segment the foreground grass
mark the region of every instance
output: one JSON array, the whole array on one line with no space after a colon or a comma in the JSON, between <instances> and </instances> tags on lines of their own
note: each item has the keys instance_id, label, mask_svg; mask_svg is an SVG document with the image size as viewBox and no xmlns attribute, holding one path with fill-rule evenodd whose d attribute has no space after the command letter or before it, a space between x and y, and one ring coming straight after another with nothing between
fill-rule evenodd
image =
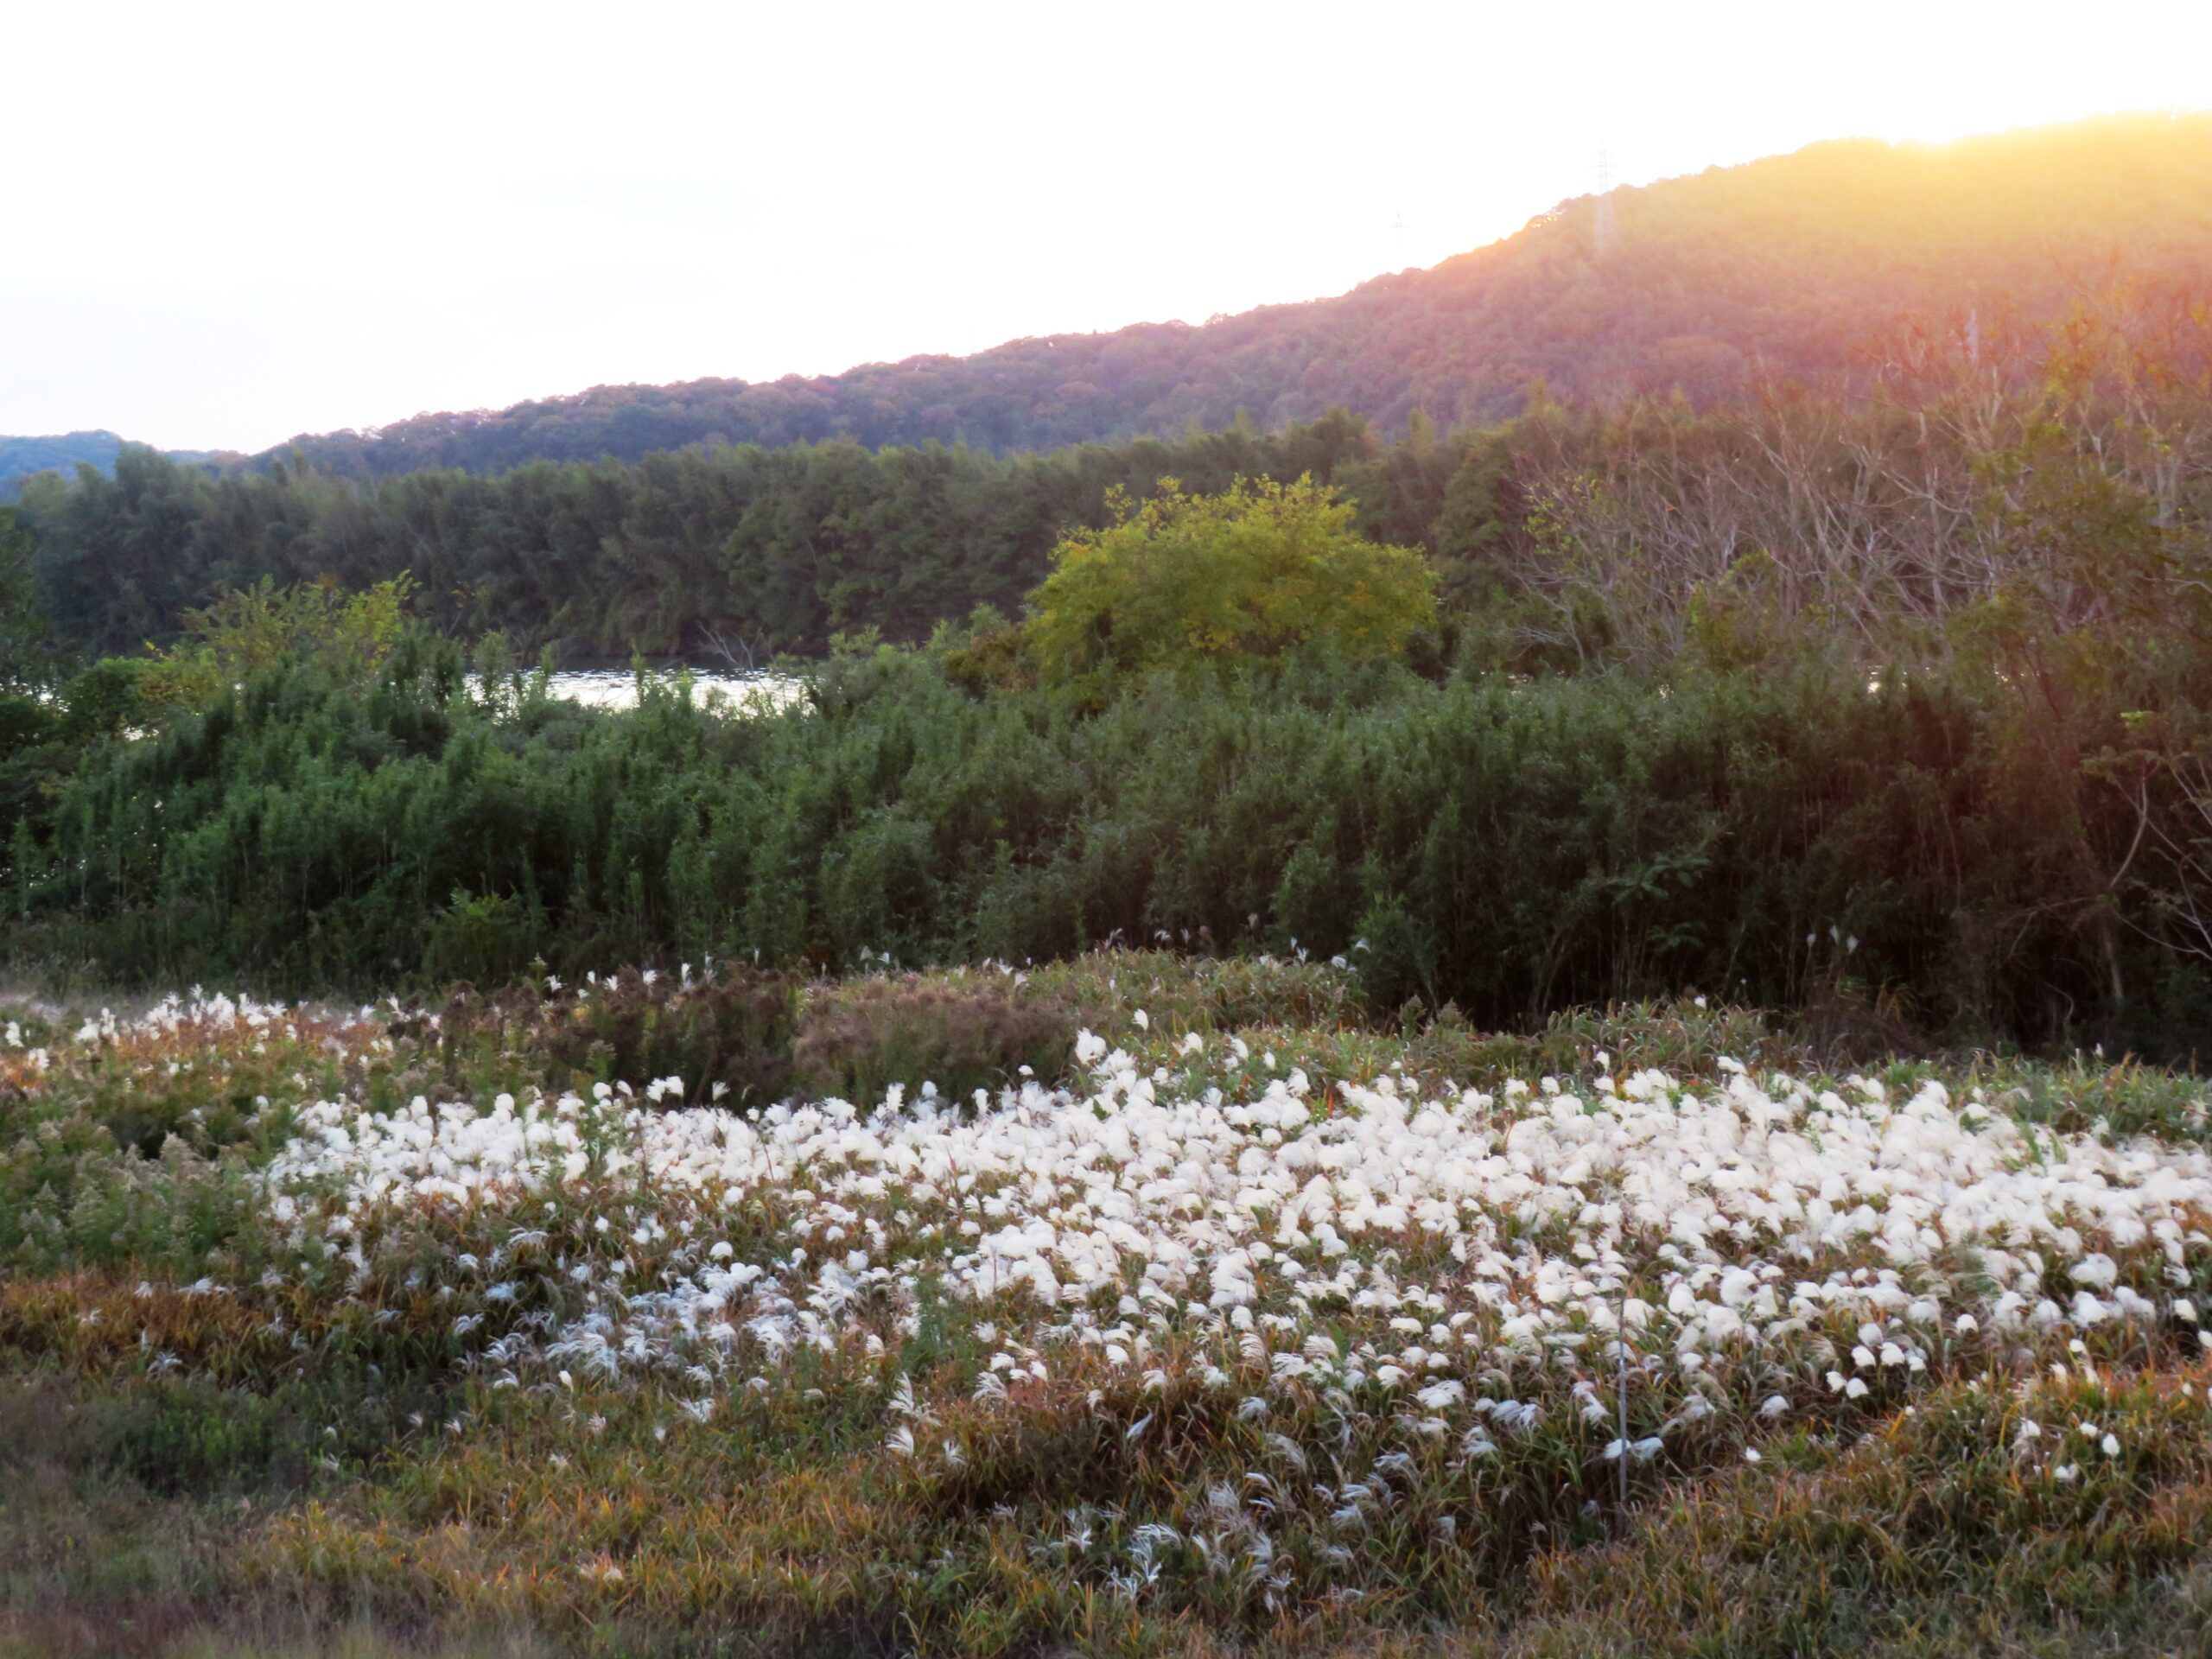
<instances>
[{"instance_id":1,"label":"foreground grass","mask_svg":"<svg viewBox=\"0 0 2212 1659\"><path fill-rule=\"evenodd\" d=\"M967 1651L1001 1648L1007 1603L1034 1573L1026 1541L1005 1527L929 1564L976 1605L916 1644L886 1581L912 1522L835 1461L753 1481L714 1459L652 1460L542 1423L517 1424L508 1449L479 1466L429 1450L308 1496L275 1488L166 1496L97 1435L55 1430L69 1399L50 1382L20 1386L10 1413L9 1503L0 1517L0 1653L30 1655L478 1655ZM1479 1655L2029 1654L2201 1653L2212 1640L2212 1417L2201 1371L2007 1393L1967 1385L1939 1392L1847 1448L1802 1438L1769 1444L1760 1462L1676 1484L1636 1510L1620 1537L1567 1548L1534 1540L1523 1570L1448 1628L1371 1619L1357 1607L1230 1635L1196 1620L1135 1618L1107 1600L1074 1598L1032 1650ZM2089 1447L2071 1484L2024 1477L2011 1448L2022 1421L2095 1426L2123 1444L2116 1459ZM614 1586L592 1586L570 1563L606 1560L613 1548L634 1565ZM723 1580L703 1606L696 1592L719 1566Z\"/></svg>"},{"instance_id":2,"label":"foreground grass","mask_svg":"<svg viewBox=\"0 0 2212 1659\"><path fill-rule=\"evenodd\" d=\"M0 1081L0 1655L1160 1653L1527 1655L2212 1652L2212 1384L2192 1323L2209 1268L2202 1228L2143 1263L2105 1237L2144 1313L2015 1339L1886 1325L1922 1365L1850 1361L1859 1313L1694 1363L1654 1337L1637 1339L1630 1433L1654 1437L1619 1501L1611 1395L1570 1393L1610 1379L1597 1325L1547 1351L1471 1346L1401 1385L1378 1376L1406 1338L1442 1348L1436 1313L1390 1338L1375 1283L1452 1285L1454 1266L1415 1230L1354 1236L1351 1255L1382 1275L1351 1302L1256 1300L1257 1326L1133 1274L1120 1323L1089 1346L1046 1341L1020 1293L980 1305L923 1278L902 1312L896 1285L857 1281L822 1339L733 1352L675 1345L601 1364L588 1337L696 1277L710 1224L724 1260L791 1274L793 1243L841 1249L771 1194L698 1211L604 1173L525 1203L484 1196L391 1211L294 1200L325 1222L276 1220L269 1174L320 1099L394 1112L416 1093L468 1099L680 1077L664 1104L789 1073L858 1090L958 1074L1023 1084L1010 1043L1071 1077L1077 1027L1099 1032L1160 1087L1249 1100L1294 1074L1324 1119L1372 1102L1552 1077L1565 1100L1650 1066L1720 1087L1737 1067L1821 1077L1854 1064L1899 1099L1936 1073L2036 1133L2197 1146L2205 1120L2195 1080L2121 1065L1852 1057L1741 1013L1688 1003L1573 1017L1525 1038L1374 1018L1328 969L1126 953L1015 976L998 970L809 988L741 980L710 995L640 982L411 1009L116 1025L22 1009ZM1410 1400L1423 1376L1544 1406L1518 1428ZM1975 1263L1946 1253L1911 1281L1914 1294L1973 1296ZM1618 1292L1661 1307L1680 1273L1637 1258ZM1301 1378L1284 1364L1319 1338L1344 1363ZM1819 1384L1822 1363L1875 1381L1851 1395ZM1510 1223L1571 1262L1555 1222ZM2051 1261L2055 1297L2080 1286Z\"/></svg>"}]
</instances>

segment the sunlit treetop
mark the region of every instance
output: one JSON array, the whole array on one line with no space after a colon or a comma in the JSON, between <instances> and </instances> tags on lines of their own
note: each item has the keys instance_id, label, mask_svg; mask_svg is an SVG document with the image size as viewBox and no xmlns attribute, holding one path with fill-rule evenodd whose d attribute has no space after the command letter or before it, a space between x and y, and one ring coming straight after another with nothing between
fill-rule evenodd
<instances>
[{"instance_id":1,"label":"sunlit treetop","mask_svg":"<svg viewBox=\"0 0 2212 1659\"><path fill-rule=\"evenodd\" d=\"M1355 658L1394 653L1434 616L1433 574L1419 552L1367 540L1352 528L1353 508L1303 475L1293 483L1242 479L1219 495L1190 495L1172 478L1141 503L1118 495L1109 527L1072 533L1054 550L1052 571L1033 594L1027 641L1044 683L1076 685L1185 664L1274 657L1307 646Z\"/></svg>"}]
</instances>

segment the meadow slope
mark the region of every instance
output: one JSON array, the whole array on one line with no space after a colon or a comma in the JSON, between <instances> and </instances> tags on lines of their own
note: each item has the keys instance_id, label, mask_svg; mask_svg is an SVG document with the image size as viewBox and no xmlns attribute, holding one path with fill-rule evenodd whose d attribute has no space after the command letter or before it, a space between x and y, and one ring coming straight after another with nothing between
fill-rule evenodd
<instances>
[{"instance_id":1,"label":"meadow slope","mask_svg":"<svg viewBox=\"0 0 2212 1659\"><path fill-rule=\"evenodd\" d=\"M1002 966L794 985L742 970L623 976L350 1010L287 1008L196 995L118 1014L15 1011L0 1055L0 1348L16 1513L0 1525L0 1653L721 1653L1727 1652L2195 1650L2206 1637L2212 1396L2200 1314L2212 1275L2212 1152L2196 1079L2098 1059L1880 1061L1700 1001L1562 1016L1529 1036L1377 1023L1335 966L1115 951L1023 973Z\"/></svg>"}]
</instances>

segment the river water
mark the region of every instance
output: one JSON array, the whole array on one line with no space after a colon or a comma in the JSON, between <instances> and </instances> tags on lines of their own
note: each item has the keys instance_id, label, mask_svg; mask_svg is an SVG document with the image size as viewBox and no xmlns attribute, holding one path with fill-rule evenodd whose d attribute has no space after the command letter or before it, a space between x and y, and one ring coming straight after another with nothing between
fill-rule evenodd
<instances>
[{"instance_id":1,"label":"river water","mask_svg":"<svg viewBox=\"0 0 2212 1659\"><path fill-rule=\"evenodd\" d=\"M768 673L741 675L694 670L694 699L703 703L715 696L725 700L738 711L759 711L783 707L804 693L804 682L795 677ZM560 671L550 676L550 687L554 696L600 708L621 710L635 707L638 698L635 676L627 669Z\"/></svg>"}]
</instances>

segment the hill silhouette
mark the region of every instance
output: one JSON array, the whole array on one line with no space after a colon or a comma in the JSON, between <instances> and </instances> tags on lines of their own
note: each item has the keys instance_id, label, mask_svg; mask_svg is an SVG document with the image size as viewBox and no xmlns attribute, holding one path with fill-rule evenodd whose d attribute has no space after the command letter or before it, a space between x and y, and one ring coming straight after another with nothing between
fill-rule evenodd
<instances>
[{"instance_id":1,"label":"hill silhouette","mask_svg":"<svg viewBox=\"0 0 2212 1659\"><path fill-rule=\"evenodd\" d=\"M0 436L0 505L16 499L24 480L48 471L73 475L78 466L89 464L103 474L112 474L118 454L130 441L104 429L42 436ZM183 463L212 462L224 459L211 452L168 451L168 459Z\"/></svg>"},{"instance_id":2,"label":"hill silhouette","mask_svg":"<svg viewBox=\"0 0 2212 1659\"><path fill-rule=\"evenodd\" d=\"M99 429L39 436L0 436L0 503L13 499L22 480L45 471L71 473L82 462L110 473L124 440L111 431Z\"/></svg>"},{"instance_id":3,"label":"hill silhouette","mask_svg":"<svg viewBox=\"0 0 2212 1659\"><path fill-rule=\"evenodd\" d=\"M1378 277L1336 298L1266 307L1205 324L1142 323L1109 333L1019 340L969 357L918 357L823 377L609 386L486 412L426 414L375 430L302 436L259 459L298 452L321 467L348 475L385 475L436 467L498 472L531 460L627 460L697 442L781 444L845 435L873 448L940 441L1003 452L1224 427L1242 414L1270 430L1343 407L1392 432L1419 408L1443 424L1488 423L1518 413L1540 380L1554 396L1594 400L1678 390L1700 406L1725 402L1763 378L1860 384L1921 336L2045 321L2085 289L2202 272L2212 255L2212 114L2113 117L1931 146L1852 139L1612 193L1609 245L1598 247L1597 198L1571 200L1503 240L1427 268Z\"/></svg>"}]
</instances>

